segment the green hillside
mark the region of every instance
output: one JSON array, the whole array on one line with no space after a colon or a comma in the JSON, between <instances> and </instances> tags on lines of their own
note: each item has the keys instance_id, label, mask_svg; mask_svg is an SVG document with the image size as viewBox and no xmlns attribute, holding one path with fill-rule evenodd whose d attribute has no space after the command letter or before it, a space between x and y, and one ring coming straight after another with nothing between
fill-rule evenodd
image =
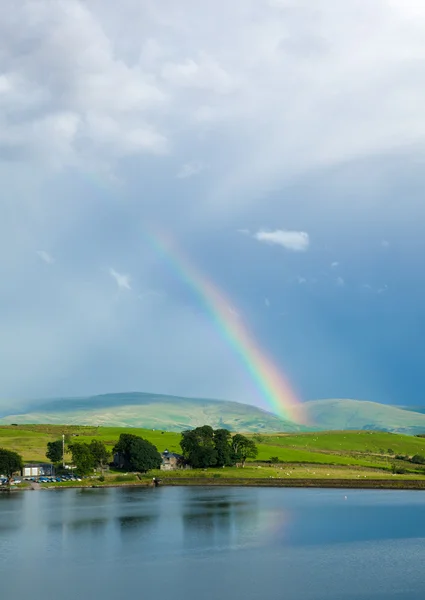
<instances>
[{"instance_id":1,"label":"green hillside","mask_svg":"<svg viewBox=\"0 0 425 600\"><path fill-rule=\"evenodd\" d=\"M414 465L395 457L411 457L416 454L425 455L425 439L393 433L356 431L303 433L274 435L251 434L258 447L258 461L268 461L278 459L284 463L310 465L316 466L323 465L338 467L357 468L361 467L388 470L394 462L405 469L416 469ZM46 424L48 425L0 426L0 447L16 451L23 455L25 461L45 461L46 443L58 439L63 433L78 437L78 441L103 440L111 451L121 432L128 432L129 428L66 426ZM130 432L141 436L155 444L160 451L168 450L180 452L180 434L176 432L164 432L155 430L132 428Z\"/></svg>"},{"instance_id":2,"label":"green hillside","mask_svg":"<svg viewBox=\"0 0 425 600\"><path fill-rule=\"evenodd\" d=\"M273 414L250 405L228 401L197 399L141 393L123 393L81 398L68 398L49 401L38 401L30 411L19 414L3 414L0 420L2 424L22 424L39 423L139 427L172 431L179 431L205 424L215 427L224 427L232 431L254 432L258 431L275 432L288 431L298 431L307 429L289 421L285 421Z\"/></svg>"},{"instance_id":3,"label":"green hillside","mask_svg":"<svg viewBox=\"0 0 425 600\"><path fill-rule=\"evenodd\" d=\"M215 428L224 427L232 431L275 433L333 430L368 430L397 432L413 435L425 432L425 416L418 407L417 412L411 407L407 408L351 399L334 399L311 401L304 403L309 427L281 419L276 415L251 405L236 402L135 392L99 395L77 398L62 398L34 401L21 410L3 408L0 424L33 424L41 423L114 427L138 427L157 430L178 431L206 424Z\"/></svg>"},{"instance_id":4,"label":"green hillside","mask_svg":"<svg viewBox=\"0 0 425 600\"><path fill-rule=\"evenodd\" d=\"M325 400L310 401L305 403L306 409L309 416L310 423L319 430L376 430L389 431L410 434L425 433L425 414L412 410L407 410L399 407L372 402L347 399L327 399Z\"/></svg>"}]
</instances>

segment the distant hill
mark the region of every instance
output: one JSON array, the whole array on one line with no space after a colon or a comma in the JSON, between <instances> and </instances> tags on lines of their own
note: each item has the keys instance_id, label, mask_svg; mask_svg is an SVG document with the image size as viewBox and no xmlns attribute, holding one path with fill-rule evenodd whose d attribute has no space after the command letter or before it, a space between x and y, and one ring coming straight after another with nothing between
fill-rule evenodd
<instances>
[{"instance_id":1,"label":"distant hill","mask_svg":"<svg viewBox=\"0 0 425 600\"><path fill-rule=\"evenodd\" d=\"M0 423L94 425L125 427L138 427L171 431L178 431L205 424L215 427L225 427L232 431L257 432L295 432L329 430L376 430L412 434L425 433L425 415L422 408L406 408L365 401L345 399L334 399L310 401L305 403L309 423L308 427L284 420L276 415L253 406L236 402L135 392L72 398L62 398L35 401L21 409L4 409L0 417Z\"/></svg>"},{"instance_id":2,"label":"distant hill","mask_svg":"<svg viewBox=\"0 0 425 600\"><path fill-rule=\"evenodd\" d=\"M305 404L312 426L324 430L377 430L411 434L421 433L425 432L425 415L420 412L421 408L416 412L414 408L405 408L366 401L346 399L328 399L305 402Z\"/></svg>"},{"instance_id":3,"label":"distant hill","mask_svg":"<svg viewBox=\"0 0 425 600\"><path fill-rule=\"evenodd\" d=\"M289 421L284 420L273 414L250 405L235 402L181 397L136 392L132 393L106 394L97 396L74 398L59 398L47 401L43 400L34 403L24 411L12 414L10 409L0 416L0 423L7 424L15 423L24 424L33 423L68 424L141 427L171 431L179 431L201 425L208 424L214 427L225 427L232 431L259 432L293 432L306 430L306 428Z\"/></svg>"}]
</instances>

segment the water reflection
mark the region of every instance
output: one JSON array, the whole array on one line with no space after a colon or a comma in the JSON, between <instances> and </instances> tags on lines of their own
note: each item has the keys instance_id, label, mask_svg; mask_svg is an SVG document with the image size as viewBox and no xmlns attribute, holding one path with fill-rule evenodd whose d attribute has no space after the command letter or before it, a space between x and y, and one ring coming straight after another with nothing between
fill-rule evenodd
<instances>
[{"instance_id":1,"label":"water reflection","mask_svg":"<svg viewBox=\"0 0 425 600\"><path fill-rule=\"evenodd\" d=\"M422 600L425 583L422 562L425 531L425 494L362 492L357 495L335 491L226 488L165 488L149 489L130 489L16 493L0 500L0 565L1 597L27 598L32 596L49 599L60 594L62 600L75 600L75 596L107 600L139 594L182 600L198 598L200 589L204 600L239 597L250 600L266 597L271 600L376 600L381 597L402 600Z\"/></svg>"},{"instance_id":2,"label":"water reflection","mask_svg":"<svg viewBox=\"0 0 425 600\"><path fill-rule=\"evenodd\" d=\"M243 491L237 492L229 489L221 495L216 494L197 495L193 498L190 492L183 505L182 518L184 533L184 544L187 549L192 549L204 546L210 550L227 548L233 550L251 547L269 542L271 538L275 533L280 531L282 523L287 520L287 514L282 510L259 510L257 494L254 490L247 494Z\"/></svg>"},{"instance_id":3,"label":"water reflection","mask_svg":"<svg viewBox=\"0 0 425 600\"><path fill-rule=\"evenodd\" d=\"M2 491L0 494L0 534L4 531L18 531L23 525L22 517L24 502L24 496L22 493L14 491Z\"/></svg>"},{"instance_id":4,"label":"water reflection","mask_svg":"<svg viewBox=\"0 0 425 600\"><path fill-rule=\"evenodd\" d=\"M127 537L138 537L142 534L151 533L159 517L154 514L143 514L139 515L129 515L118 517L116 523L118 524L121 535Z\"/></svg>"},{"instance_id":5,"label":"water reflection","mask_svg":"<svg viewBox=\"0 0 425 600\"><path fill-rule=\"evenodd\" d=\"M108 522L108 518L87 518L75 519L71 520L66 523L66 529L70 532L80 533L82 531L89 532L93 534L98 534L107 526Z\"/></svg>"}]
</instances>

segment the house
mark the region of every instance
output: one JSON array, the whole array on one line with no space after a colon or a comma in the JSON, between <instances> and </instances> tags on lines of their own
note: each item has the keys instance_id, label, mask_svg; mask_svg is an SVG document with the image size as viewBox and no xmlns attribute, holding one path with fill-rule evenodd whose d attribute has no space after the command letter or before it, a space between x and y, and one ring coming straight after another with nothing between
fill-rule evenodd
<instances>
[{"instance_id":1,"label":"house","mask_svg":"<svg viewBox=\"0 0 425 600\"><path fill-rule=\"evenodd\" d=\"M114 467L119 468L124 468L126 465L126 460L125 462L124 454L120 452L116 452L113 456L113 463Z\"/></svg>"},{"instance_id":2,"label":"house","mask_svg":"<svg viewBox=\"0 0 425 600\"><path fill-rule=\"evenodd\" d=\"M24 465L20 474L24 477L37 477L45 475L54 475L54 466L50 463L29 463Z\"/></svg>"},{"instance_id":3,"label":"house","mask_svg":"<svg viewBox=\"0 0 425 600\"><path fill-rule=\"evenodd\" d=\"M162 461L161 470L174 470L182 468L185 468L184 460L183 456L175 453L170 452L166 449L161 455Z\"/></svg>"}]
</instances>

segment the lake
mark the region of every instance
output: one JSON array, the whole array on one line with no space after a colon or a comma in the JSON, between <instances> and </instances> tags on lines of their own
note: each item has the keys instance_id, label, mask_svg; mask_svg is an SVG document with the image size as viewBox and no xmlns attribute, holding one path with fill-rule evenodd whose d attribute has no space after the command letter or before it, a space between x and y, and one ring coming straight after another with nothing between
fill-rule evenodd
<instances>
[{"instance_id":1,"label":"lake","mask_svg":"<svg viewBox=\"0 0 425 600\"><path fill-rule=\"evenodd\" d=\"M331 490L197 487L159 488L77 489L0 493L0 597L17 599L106 600L132 597L165 600L255 600L385 600L422 600L425 596L425 492L404 491Z\"/></svg>"}]
</instances>

